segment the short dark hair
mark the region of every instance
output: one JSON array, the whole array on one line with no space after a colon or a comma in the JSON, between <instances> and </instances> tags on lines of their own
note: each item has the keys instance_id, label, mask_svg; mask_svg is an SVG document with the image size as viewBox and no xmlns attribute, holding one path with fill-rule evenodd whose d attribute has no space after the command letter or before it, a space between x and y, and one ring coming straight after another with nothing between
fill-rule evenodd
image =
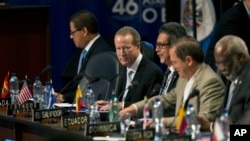
<instances>
[{"instance_id":1,"label":"short dark hair","mask_svg":"<svg viewBox=\"0 0 250 141\"><path fill-rule=\"evenodd\" d=\"M98 22L95 16L90 12L86 10L82 10L80 11L79 11L72 15L70 19L70 22L73 22L76 29L79 30L83 28L84 27L86 27L87 28L89 32L94 34L99 32Z\"/></svg>"},{"instance_id":2,"label":"short dark hair","mask_svg":"<svg viewBox=\"0 0 250 141\"><path fill-rule=\"evenodd\" d=\"M187 36L187 33L185 29L181 24L174 22L169 22L164 24L160 27L159 32L160 33L165 33L169 36L168 41L170 44L170 45L172 44L178 39L182 37Z\"/></svg>"},{"instance_id":3,"label":"short dark hair","mask_svg":"<svg viewBox=\"0 0 250 141\"><path fill-rule=\"evenodd\" d=\"M190 56L198 63L202 63L204 60L204 54L199 42L194 38L190 36L186 36L177 40L172 47L175 47L176 49L176 53L177 57L181 59L182 60L186 60L184 59L188 56Z\"/></svg>"}]
</instances>

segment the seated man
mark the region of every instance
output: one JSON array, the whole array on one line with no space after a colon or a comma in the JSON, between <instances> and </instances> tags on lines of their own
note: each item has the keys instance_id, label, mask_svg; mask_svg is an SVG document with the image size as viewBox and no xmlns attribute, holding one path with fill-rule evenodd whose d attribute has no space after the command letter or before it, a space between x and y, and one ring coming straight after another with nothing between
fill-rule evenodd
<instances>
[{"instance_id":1,"label":"seated man","mask_svg":"<svg viewBox=\"0 0 250 141\"><path fill-rule=\"evenodd\" d=\"M154 85L158 83L158 84L162 82L163 74L161 68L151 61L147 59L141 54L140 49L140 36L138 32L134 28L126 26L119 29L116 33L114 39L115 47L117 56L119 60L123 67L123 72L121 75L121 83L118 84L118 89L117 93L119 102L119 108L121 109L130 105L131 104L141 100L145 97L143 96L151 97L152 90L154 89ZM101 106L99 106L101 110L109 110L109 104L105 101L100 100L95 103ZM132 87L129 85L133 85Z\"/></svg>"},{"instance_id":2,"label":"seated man","mask_svg":"<svg viewBox=\"0 0 250 141\"><path fill-rule=\"evenodd\" d=\"M236 36L232 35L226 35L219 40L216 44L215 48L214 53L215 60L219 71L229 80L231 84L228 87L229 91L224 103L225 108L228 112L231 124L240 124L245 123L249 124L250 122L249 118L250 106L250 100L249 102L250 96L249 90L250 84L249 82L250 78L250 60L249 56L248 49L244 41L240 38ZM200 117L198 118L200 123L203 130L210 130L210 121L204 118ZM212 123L211 126L212 128Z\"/></svg>"},{"instance_id":3,"label":"seated man","mask_svg":"<svg viewBox=\"0 0 250 141\"><path fill-rule=\"evenodd\" d=\"M194 90L198 90L199 94L187 101L192 104L197 114L202 117L205 117L211 121L215 119L217 111L221 109L223 102L225 90L224 84L218 75L207 65L203 62L204 56L202 49L198 41L191 37L184 37L179 39L174 43L172 45L170 49L170 59L174 68L179 74L179 78L177 82L176 87L166 94L157 97L160 98L164 112L162 113L165 115L173 109L176 108L175 112L176 116L168 117L163 117L163 124L167 127L176 127L176 117L181 105L186 102L189 96ZM145 101L140 101L120 111L120 116L124 116L124 114L128 112L135 116L143 112ZM155 99L155 97L151 97L148 101L149 106L151 109ZM152 119L150 119L147 126L152 127Z\"/></svg>"},{"instance_id":4,"label":"seated man","mask_svg":"<svg viewBox=\"0 0 250 141\"><path fill-rule=\"evenodd\" d=\"M184 27L178 23L173 22L169 22L164 24L160 27L159 32L156 43L156 47L155 50L159 58L161 63L166 65L168 68L165 74L162 84L159 94L162 95L169 91L176 86L176 83L178 78L178 74L174 69L171 63L170 58L169 51L171 44L177 40L179 38L183 37L187 35L186 31Z\"/></svg>"}]
</instances>

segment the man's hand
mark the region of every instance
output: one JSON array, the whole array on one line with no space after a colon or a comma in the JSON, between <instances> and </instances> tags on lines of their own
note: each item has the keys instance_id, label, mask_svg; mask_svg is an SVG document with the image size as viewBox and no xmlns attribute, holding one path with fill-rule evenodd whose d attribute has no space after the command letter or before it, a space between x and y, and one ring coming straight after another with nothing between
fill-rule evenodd
<instances>
[{"instance_id":1,"label":"man's hand","mask_svg":"<svg viewBox=\"0 0 250 141\"><path fill-rule=\"evenodd\" d=\"M63 101L63 95L59 93L54 94L56 95L56 103L62 103Z\"/></svg>"},{"instance_id":2,"label":"man's hand","mask_svg":"<svg viewBox=\"0 0 250 141\"><path fill-rule=\"evenodd\" d=\"M108 102L103 100L99 100L94 103L99 106L102 105L107 105L108 103Z\"/></svg>"},{"instance_id":3,"label":"man's hand","mask_svg":"<svg viewBox=\"0 0 250 141\"><path fill-rule=\"evenodd\" d=\"M97 108L101 111L105 111L109 110L110 106L108 102L103 100L99 100L94 103L99 107Z\"/></svg>"},{"instance_id":4,"label":"man's hand","mask_svg":"<svg viewBox=\"0 0 250 141\"><path fill-rule=\"evenodd\" d=\"M131 116L135 116L136 112L136 110L134 106L132 105L123 109L119 112L120 117L122 117L127 113L131 113Z\"/></svg>"},{"instance_id":5,"label":"man's hand","mask_svg":"<svg viewBox=\"0 0 250 141\"><path fill-rule=\"evenodd\" d=\"M212 123L207 119L208 118L198 116L197 118L198 122L201 126L201 130L204 131L210 131L210 127Z\"/></svg>"},{"instance_id":6,"label":"man's hand","mask_svg":"<svg viewBox=\"0 0 250 141\"><path fill-rule=\"evenodd\" d=\"M153 119L151 118L149 119L148 120L146 126L148 128L153 128L154 127L153 123ZM167 125L167 121L166 118L163 118L162 121L163 122L163 126Z\"/></svg>"}]
</instances>

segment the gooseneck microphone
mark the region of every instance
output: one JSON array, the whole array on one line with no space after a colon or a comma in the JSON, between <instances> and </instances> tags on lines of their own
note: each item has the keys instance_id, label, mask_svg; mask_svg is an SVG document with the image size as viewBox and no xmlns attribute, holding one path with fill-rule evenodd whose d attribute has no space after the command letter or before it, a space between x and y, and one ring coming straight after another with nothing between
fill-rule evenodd
<instances>
[{"instance_id":1,"label":"gooseneck microphone","mask_svg":"<svg viewBox=\"0 0 250 141\"><path fill-rule=\"evenodd\" d=\"M82 80L83 74L79 74L77 75L70 81L61 89L59 93L62 93L65 89L69 87L70 84L76 81L79 81L81 78Z\"/></svg>"},{"instance_id":2,"label":"gooseneck microphone","mask_svg":"<svg viewBox=\"0 0 250 141\"><path fill-rule=\"evenodd\" d=\"M188 105L190 99L194 97L199 95L199 90L195 89L193 89L193 90L188 97L184 104L184 109L186 110L187 109L187 105Z\"/></svg>"},{"instance_id":3,"label":"gooseneck microphone","mask_svg":"<svg viewBox=\"0 0 250 141\"><path fill-rule=\"evenodd\" d=\"M161 85L157 83L158 84L155 84L150 95L150 97L152 97L158 95L159 95L161 89Z\"/></svg>"},{"instance_id":4,"label":"gooseneck microphone","mask_svg":"<svg viewBox=\"0 0 250 141\"><path fill-rule=\"evenodd\" d=\"M139 82L137 81L132 81L128 87L127 87L121 92L117 98L118 100L123 96L125 91L128 90L132 90L138 86L139 84Z\"/></svg>"},{"instance_id":5,"label":"gooseneck microphone","mask_svg":"<svg viewBox=\"0 0 250 141\"><path fill-rule=\"evenodd\" d=\"M47 65L39 74L38 76L39 76L47 72L50 72L52 70L52 66L51 65Z\"/></svg>"}]
</instances>

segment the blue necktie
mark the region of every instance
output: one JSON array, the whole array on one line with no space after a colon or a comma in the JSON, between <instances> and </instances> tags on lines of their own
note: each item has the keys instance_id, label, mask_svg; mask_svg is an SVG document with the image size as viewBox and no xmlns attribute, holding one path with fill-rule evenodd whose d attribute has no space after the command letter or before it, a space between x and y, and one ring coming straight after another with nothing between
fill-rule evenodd
<instances>
[{"instance_id":1,"label":"blue necktie","mask_svg":"<svg viewBox=\"0 0 250 141\"><path fill-rule=\"evenodd\" d=\"M77 72L79 73L81 69L83 63L86 55L87 53L88 52L84 49L83 49L79 59L78 70Z\"/></svg>"}]
</instances>

